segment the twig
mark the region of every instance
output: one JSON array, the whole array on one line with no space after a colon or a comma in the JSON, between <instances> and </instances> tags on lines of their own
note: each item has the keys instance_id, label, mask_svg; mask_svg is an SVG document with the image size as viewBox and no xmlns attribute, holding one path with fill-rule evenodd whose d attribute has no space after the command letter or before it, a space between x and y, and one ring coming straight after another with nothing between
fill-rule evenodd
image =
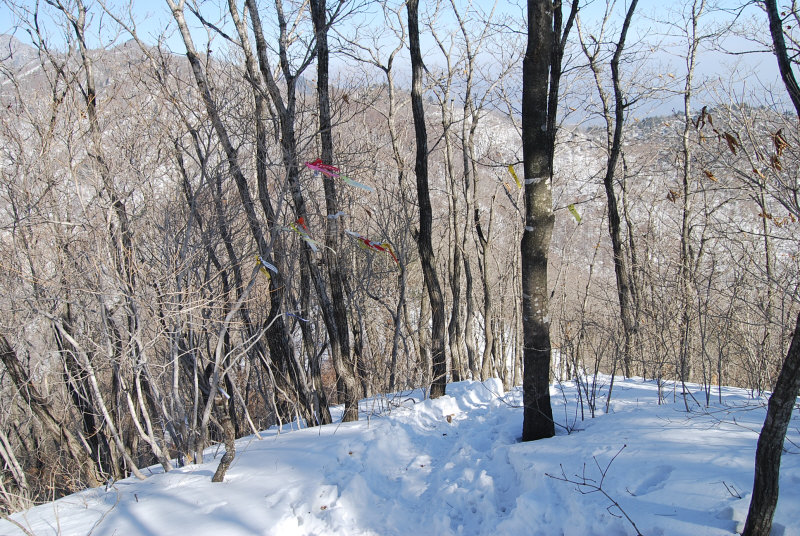
<instances>
[{"instance_id":1,"label":"twig","mask_svg":"<svg viewBox=\"0 0 800 536\"><path fill-rule=\"evenodd\" d=\"M5 520L13 524L18 528L23 531L26 535L27 536L35 536L35 534L29 530L24 526L20 523L12 519L8 516L4 514L0 514L4 520Z\"/></svg>"},{"instance_id":2,"label":"twig","mask_svg":"<svg viewBox=\"0 0 800 536\"><path fill-rule=\"evenodd\" d=\"M87 534L87 536L91 536L93 532L102 522L106 517L119 503L120 499L120 494L118 490L116 493L116 500L115 504L111 506L108 510L104 512L100 518L95 522Z\"/></svg>"},{"instance_id":3,"label":"twig","mask_svg":"<svg viewBox=\"0 0 800 536\"><path fill-rule=\"evenodd\" d=\"M742 497L738 490L737 491L735 487L732 483L730 486L724 481L722 481L723 484L726 489L732 497L739 499L743 498Z\"/></svg>"},{"instance_id":4,"label":"twig","mask_svg":"<svg viewBox=\"0 0 800 536\"><path fill-rule=\"evenodd\" d=\"M563 466L560 464L561 472L561 476L544 473L548 477L576 485L578 490L582 494L589 494L599 492L612 504L607 507L607 510L612 516L620 518L624 516L636 532L637 536L642 536L642 535L635 523L616 500L607 493L603 486L604 481L612 464L619 454L625 449L627 445L623 445L620 449L611 459L605 467L601 467L596 457L592 456L601 476L599 483L595 479L589 478L586 474L586 464L584 463L582 475L577 475L573 478L567 476ZM615 514L611 508L616 508L622 515Z\"/></svg>"}]
</instances>

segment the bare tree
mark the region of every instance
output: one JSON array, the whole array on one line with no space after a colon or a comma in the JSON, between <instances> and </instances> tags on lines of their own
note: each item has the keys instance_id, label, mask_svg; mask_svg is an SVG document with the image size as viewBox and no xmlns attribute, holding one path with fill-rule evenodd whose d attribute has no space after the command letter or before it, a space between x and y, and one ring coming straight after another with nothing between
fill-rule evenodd
<instances>
[{"instance_id":1,"label":"bare tree","mask_svg":"<svg viewBox=\"0 0 800 536\"><path fill-rule=\"evenodd\" d=\"M743 532L743 536L768 536L771 531L773 518L778 499L780 464L786 432L800 392L800 313L796 322L793 336L774 389L769 401L764 425L760 433L756 451L755 474L751 501ZM784 17L796 21L799 14L796 4L781 14L778 9L776 0L765 0L764 5L767 13L773 48L785 87L800 121L800 91L794 71L796 63L790 60L784 35L791 25L784 28ZM800 218L800 208L795 197L782 200L783 205L794 209L792 213L796 218ZM777 153L781 146L779 142L776 146Z\"/></svg>"},{"instance_id":2,"label":"bare tree","mask_svg":"<svg viewBox=\"0 0 800 536\"><path fill-rule=\"evenodd\" d=\"M631 280L630 269L624 249L619 203L615 188L615 179L622 150L623 130L626 110L631 103L626 99L621 85L620 72L620 63L628 31L638 0L633 0L628 7L619 37L614 47L614 52L610 61L611 79L613 87L613 106L601 80L602 70L599 62L600 42L590 36L593 43L591 50L582 37L581 45L588 60L602 104L607 136L607 159L603 182L607 200L609 235L611 239L621 320L623 325L624 341L623 357L625 374L629 377L633 350L633 339L636 330L634 310L635 306L635 289ZM607 22L608 12L602 24Z\"/></svg>"},{"instance_id":3,"label":"bare tree","mask_svg":"<svg viewBox=\"0 0 800 536\"><path fill-rule=\"evenodd\" d=\"M407 4L409 42L412 67L412 109L414 118L416 147L416 159L415 168L419 209L419 228L417 240L424 278L430 300L432 315L432 345L431 349L433 368L433 376L430 393L431 398L436 398L445 394L447 379L447 366L445 352L445 324L443 295L437 274L432 243L432 209L430 199L428 177L428 155L427 132L422 95L423 62L420 47L418 0L410 0Z\"/></svg>"},{"instance_id":4,"label":"bare tree","mask_svg":"<svg viewBox=\"0 0 800 536\"><path fill-rule=\"evenodd\" d=\"M522 120L522 141L524 165L525 201L525 230L521 239L523 355L524 362L523 377L524 416L522 439L526 441L550 437L555 433L549 394L549 381L551 353L548 278L548 255L554 220L551 190L555 147L557 103L564 46L578 6L578 1L574 0L569 18L563 29L562 8L560 0L554 3L548 0L527 0L528 37L523 67Z\"/></svg>"}]
</instances>

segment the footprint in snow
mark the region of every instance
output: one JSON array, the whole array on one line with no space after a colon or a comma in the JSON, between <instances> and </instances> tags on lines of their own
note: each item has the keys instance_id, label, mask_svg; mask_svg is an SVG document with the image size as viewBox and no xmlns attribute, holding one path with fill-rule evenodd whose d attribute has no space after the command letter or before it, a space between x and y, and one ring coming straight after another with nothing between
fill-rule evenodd
<instances>
[{"instance_id":1,"label":"footprint in snow","mask_svg":"<svg viewBox=\"0 0 800 536\"><path fill-rule=\"evenodd\" d=\"M674 470L674 467L665 465L655 467L651 472L650 475L643 479L635 488L631 489L632 495L637 496L644 495L658 490L663 488L666 482Z\"/></svg>"},{"instance_id":2,"label":"footprint in snow","mask_svg":"<svg viewBox=\"0 0 800 536\"><path fill-rule=\"evenodd\" d=\"M218 509L224 507L228 504L228 501L223 501L219 502L216 502L203 505L198 509L201 514L207 515L212 513Z\"/></svg>"}]
</instances>

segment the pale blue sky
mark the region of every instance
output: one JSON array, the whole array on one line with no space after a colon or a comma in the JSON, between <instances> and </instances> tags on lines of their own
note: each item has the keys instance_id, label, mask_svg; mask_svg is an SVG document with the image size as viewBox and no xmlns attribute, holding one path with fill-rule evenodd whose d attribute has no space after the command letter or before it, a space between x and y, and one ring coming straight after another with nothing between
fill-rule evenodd
<instances>
[{"instance_id":1,"label":"pale blue sky","mask_svg":"<svg viewBox=\"0 0 800 536\"><path fill-rule=\"evenodd\" d=\"M632 45L640 40L641 49L647 60L645 66L650 72L643 76L681 77L683 69L679 56L681 48L668 48L664 43L675 42L675 38L664 36L667 29L661 21L679 22L677 2L658 0L640 0L639 5L628 43ZM698 79L713 82L713 89L732 84L738 93L779 84L774 58L769 54L731 55L718 51L704 51L698 66ZM132 11L140 37L152 43L169 28L167 44L171 50L180 54L184 50L180 38L174 30L174 24L165 0L133 0ZM583 3L581 17L588 33L601 19L605 6L604 0ZM95 43L109 40L115 25L107 16L101 16L99 8L94 11ZM19 39L27 41L23 28L14 29L8 6L0 0L0 33L14 32ZM524 17L522 2L499 0L496 8L521 23ZM223 18L226 2L202 1L204 15L215 22ZM757 48L756 44L732 36L723 44L726 49L740 51ZM610 37L615 36L627 5L626 0L617 1L614 8L615 21ZM641 113L646 116L649 112L666 113L680 105L676 102L643 107ZM750 8L749 15L760 27L760 36L768 35L764 15L756 8ZM198 48L204 48L205 33L188 12L187 19L199 29L195 33ZM115 13L125 13L127 3L121 0L108 0ZM476 0L472 3L487 12L493 4L491 0ZM53 41L58 42L60 33L43 19ZM709 23L718 23L726 19L723 13L706 18ZM213 43L212 47L216 52L225 46L217 36L218 43ZM13 0L24 5L33 6L33 0ZM95 30L101 26L105 29L100 40ZM129 37L122 33L116 42L125 42ZM427 57L431 64L436 64L435 53ZM423 0L421 7L432 6L433 2ZM402 61L398 60L401 72L406 67ZM265 23L269 16L265 8ZM382 17L376 17L378 23L382 23ZM459 0L458 4L463 6L467 3ZM445 17L442 21L446 26L448 21ZM428 46L433 48L432 42L428 40ZM343 59L338 64L343 69ZM265 7L269 2L263 0Z\"/></svg>"}]
</instances>

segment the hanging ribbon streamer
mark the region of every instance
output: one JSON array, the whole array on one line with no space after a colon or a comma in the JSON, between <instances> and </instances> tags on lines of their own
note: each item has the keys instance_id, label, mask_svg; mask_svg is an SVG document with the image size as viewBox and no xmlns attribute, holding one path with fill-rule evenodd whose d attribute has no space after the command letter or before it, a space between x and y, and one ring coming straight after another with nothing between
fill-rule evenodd
<instances>
[{"instance_id":1,"label":"hanging ribbon streamer","mask_svg":"<svg viewBox=\"0 0 800 536\"><path fill-rule=\"evenodd\" d=\"M260 266L260 270L267 278L271 278L269 271L271 271L277 274L279 272L275 266L263 259L263 257L257 254L255 256Z\"/></svg>"},{"instance_id":2,"label":"hanging ribbon streamer","mask_svg":"<svg viewBox=\"0 0 800 536\"><path fill-rule=\"evenodd\" d=\"M516 173L515 172L513 165L508 165L508 170L518 187L519 188L523 187Z\"/></svg>"},{"instance_id":3,"label":"hanging ribbon streamer","mask_svg":"<svg viewBox=\"0 0 800 536\"><path fill-rule=\"evenodd\" d=\"M344 230L348 235L356 239L362 249L368 249L389 254L395 263L399 264L399 261L389 242L380 243L372 241L365 237L349 230Z\"/></svg>"},{"instance_id":4,"label":"hanging ribbon streamer","mask_svg":"<svg viewBox=\"0 0 800 536\"><path fill-rule=\"evenodd\" d=\"M305 162L305 165L310 169L316 174L321 173L325 176L331 178L335 178L339 177L339 168L328 164L324 164L320 158L319 158L312 162Z\"/></svg>"},{"instance_id":5,"label":"hanging ribbon streamer","mask_svg":"<svg viewBox=\"0 0 800 536\"><path fill-rule=\"evenodd\" d=\"M374 189L368 186L356 181L344 176L338 177L346 184L351 185L349 186L360 188L367 191L371 193L374 192Z\"/></svg>"},{"instance_id":6,"label":"hanging ribbon streamer","mask_svg":"<svg viewBox=\"0 0 800 536\"><path fill-rule=\"evenodd\" d=\"M310 237L303 217L299 217L296 221L290 224L286 229L294 232L300 236L309 246L312 251L316 253L321 245L320 243Z\"/></svg>"},{"instance_id":7,"label":"hanging ribbon streamer","mask_svg":"<svg viewBox=\"0 0 800 536\"><path fill-rule=\"evenodd\" d=\"M369 192L374 192L374 189L340 174L339 168L328 164L324 164L320 158L319 158L312 162L305 162L305 166L312 170L315 174L320 173L326 177L331 178L338 178L348 185L363 189Z\"/></svg>"},{"instance_id":8,"label":"hanging ribbon streamer","mask_svg":"<svg viewBox=\"0 0 800 536\"><path fill-rule=\"evenodd\" d=\"M575 219L577 223L580 223L582 219L580 215L573 204L569 204L567 208L568 208L569 212L572 214Z\"/></svg>"}]
</instances>

